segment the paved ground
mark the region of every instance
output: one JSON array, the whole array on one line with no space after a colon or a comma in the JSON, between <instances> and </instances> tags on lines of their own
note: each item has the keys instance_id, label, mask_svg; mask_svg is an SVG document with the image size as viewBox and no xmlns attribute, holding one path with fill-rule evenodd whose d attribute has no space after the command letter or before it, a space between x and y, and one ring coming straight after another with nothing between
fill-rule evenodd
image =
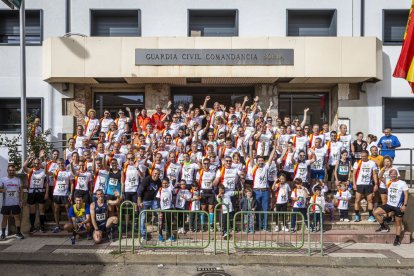
<instances>
[{"instance_id":1,"label":"paved ground","mask_svg":"<svg viewBox=\"0 0 414 276\"><path fill-rule=\"evenodd\" d=\"M0 242L0 253L8 253L12 252L17 253L74 254L109 254L117 252L118 248L118 242L111 243L107 242L102 244L96 245L91 241L83 239L72 245L69 237L32 237L28 236L23 240L15 240L12 235L5 241ZM403 244L397 247L389 244L359 243L326 243L324 246L324 255L332 257L348 257L352 258L356 257L375 258L408 259L414 259L414 244ZM136 253L140 255L165 254L184 255L209 255L213 254L213 241L204 249L184 249L176 250L168 248L160 249L145 249L139 246ZM234 248L232 241L229 244L231 255L244 255L248 254L255 255L282 255L301 256L307 254L308 245L306 242L300 251L292 250L243 250ZM225 241L219 241L217 245L218 253L224 254L227 245ZM151 246L162 245L168 247L176 244L169 242L161 243L153 242L147 244ZM312 255L320 255L319 250L316 244L312 244ZM129 248L133 240L124 240L129 246L123 248ZM136 239L134 244L138 245L139 241ZM252 242L248 245L259 245ZM195 243L191 246L203 245ZM264 246L263 241L261 246Z\"/></svg>"},{"instance_id":2,"label":"paved ground","mask_svg":"<svg viewBox=\"0 0 414 276\"><path fill-rule=\"evenodd\" d=\"M335 243L325 244L323 257L315 250L311 256L307 255L307 243L301 251L287 250L272 250L257 251L236 250L231 244L229 256L219 249L217 255L213 255L213 243L203 250L189 249L145 249L140 246L134 255L129 252L118 254L118 242L96 245L91 241L81 240L72 246L69 238L61 236L51 237L27 237L23 240L16 240L11 236L5 241L0 242L0 275L81 275L123 275L198 275L203 276L240 275L315 275L315 271L320 275L414 275L414 244L404 244L398 247L387 244ZM218 267L219 271L207 271ZM168 247L168 242L162 244Z\"/></svg>"},{"instance_id":3,"label":"paved ground","mask_svg":"<svg viewBox=\"0 0 414 276\"><path fill-rule=\"evenodd\" d=\"M161 267L157 265L81 265L77 266L67 265L12 265L2 264L0 267L3 276L12 275L27 275L29 270L31 275L127 275L144 275L148 276L163 275L186 275L209 276L230 276L254 275L267 276L282 275L286 276L295 275L300 275L304 276L317 274L322 276L341 275L351 276L356 275L387 275L391 276L410 275L414 275L414 269L389 269L367 268L324 268L310 269L306 267L276 267L259 265L247 266L220 266L216 271L217 267L210 266L185 266L165 265Z\"/></svg>"}]
</instances>

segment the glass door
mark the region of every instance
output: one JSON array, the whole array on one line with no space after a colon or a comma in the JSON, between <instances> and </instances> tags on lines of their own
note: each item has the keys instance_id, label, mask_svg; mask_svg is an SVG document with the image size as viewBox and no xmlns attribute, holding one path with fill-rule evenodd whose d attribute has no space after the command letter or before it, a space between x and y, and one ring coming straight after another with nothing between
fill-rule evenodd
<instances>
[{"instance_id":1,"label":"glass door","mask_svg":"<svg viewBox=\"0 0 414 276\"><path fill-rule=\"evenodd\" d=\"M320 125L326 122L329 122L329 93L285 93L281 92L279 96L279 117L282 118L285 116L290 116L292 122L294 118L299 118L300 123L303 119L304 108L310 108L306 124L318 124Z\"/></svg>"}]
</instances>

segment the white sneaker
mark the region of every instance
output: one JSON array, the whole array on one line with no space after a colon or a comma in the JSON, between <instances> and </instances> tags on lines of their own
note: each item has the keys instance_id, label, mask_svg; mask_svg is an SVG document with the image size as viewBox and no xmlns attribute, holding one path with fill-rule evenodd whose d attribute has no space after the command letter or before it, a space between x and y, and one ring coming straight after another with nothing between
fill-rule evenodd
<instances>
[{"instance_id":1,"label":"white sneaker","mask_svg":"<svg viewBox=\"0 0 414 276\"><path fill-rule=\"evenodd\" d=\"M182 234L182 228L179 228L178 230L178 234Z\"/></svg>"},{"instance_id":2,"label":"white sneaker","mask_svg":"<svg viewBox=\"0 0 414 276\"><path fill-rule=\"evenodd\" d=\"M277 224L274 230L275 232L279 232L280 230L278 225Z\"/></svg>"},{"instance_id":3,"label":"white sneaker","mask_svg":"<svg viewBox=\"0 0 414 276\"><path fill-rule=\"evenodd\" d=\"M343 222L345 220L342 218L340 218L340 222Z\"/></svg>"},{"instance_id":4,"label":"white sneaker","mask_svg":"<svg viewBox=\"0 0 414 276\"><path fill-rule=\"evenodd\" d=\"M282 227L282 231L287 232L289 232L290 231L288 227L284 226Z\"/></svg>"},{"instance_id":5,"label":"white sneaker","mask_svg":"<svg viewBox=\"0 0 414 276\"><path fill-rule=\"evenodd\" d=\"M350 221L347 217L346 219L345 217L344 222L350 222Z\"/></svg>"}]
</instances>

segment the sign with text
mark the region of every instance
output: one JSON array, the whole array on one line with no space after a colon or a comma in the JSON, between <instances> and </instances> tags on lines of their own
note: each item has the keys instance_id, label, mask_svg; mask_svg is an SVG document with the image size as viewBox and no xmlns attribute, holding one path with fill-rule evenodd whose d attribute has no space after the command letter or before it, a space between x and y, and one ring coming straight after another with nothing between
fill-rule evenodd
<instances>
[{"instance_id":1,"label":"sign with text","mask_svg":"<svg viewBox=\"0 0 414 276\"><path fill-rule=\"evenodd\" d=\"M241 66L250 65L272 66L283 65L294 65L294 49L135 49L135 65L152 65L157 66L168 65L211 66L223 65L224 66L232 66L237 65Z\"/></svg>"}]
</instances>

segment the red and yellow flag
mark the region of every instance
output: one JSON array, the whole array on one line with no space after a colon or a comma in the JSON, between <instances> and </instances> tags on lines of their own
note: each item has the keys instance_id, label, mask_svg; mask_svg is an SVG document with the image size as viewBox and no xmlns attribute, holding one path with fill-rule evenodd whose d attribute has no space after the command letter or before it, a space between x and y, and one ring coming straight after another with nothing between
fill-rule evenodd
<instances>
[{"instance_id":1,"label":"red and yellow flag","mask_svg":"<svg viewBox=\"0 0 414 276\"><path fill-rule=\"evenodd\" d=\"M402 48L398 62L394 71L393 76L397 78L403 78L407 80L411 88L411 92L414 93L414 24L412 16L412 13L414 5L414 0L412 0L412 3L408 18L406 29L402 46Z\"/></svg>"}]
</instances>

